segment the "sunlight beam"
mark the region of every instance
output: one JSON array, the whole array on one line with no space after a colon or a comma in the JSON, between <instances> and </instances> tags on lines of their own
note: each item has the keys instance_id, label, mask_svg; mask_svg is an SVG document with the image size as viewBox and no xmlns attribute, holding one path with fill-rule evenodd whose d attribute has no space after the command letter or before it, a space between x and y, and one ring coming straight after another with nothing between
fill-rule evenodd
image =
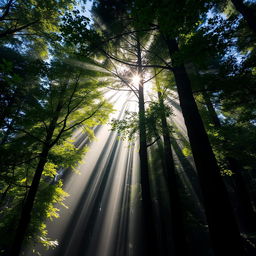
<instances>
[{"instance_id":1,"label":"sunlight beam","mask_svg":"<svg viewBox=\"0 0 256 256\"><path fill-rule=\"evenodd\" d=\"M141 76L137 74L135 74L134 76L133 74L131 81L134 86L138 86L140 84L141 80Z\"/></svg>"}]
</instances>

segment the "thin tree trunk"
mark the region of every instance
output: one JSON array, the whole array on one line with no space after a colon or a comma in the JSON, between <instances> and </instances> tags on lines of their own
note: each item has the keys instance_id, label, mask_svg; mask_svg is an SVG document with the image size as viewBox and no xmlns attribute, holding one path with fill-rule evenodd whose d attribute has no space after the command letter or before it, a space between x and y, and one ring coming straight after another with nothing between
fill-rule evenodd
<instances>
[{"instance_id":1,"label":"thin tree trunk","mask_svg":"<svg viewBox=\"0 0 256 256\"><path fill-rule=\"evenodd\" d=\"M156 234L154 225L153 208L151 197L149 177L148 157L147 150L146 125L145 115L144 96L143 82L140 80L139 87L139 139L140 147L139 151L140 161L141 186L142 194L142 199L143 215L145 232L146 244L146 255L157 255L156 246ZM138 73L140 76L142 73L142 64L140 44L138 39L137 43Z\"/></svg>"},{"instance_id":2,"label":"thin tree trunk","mask_svg":"<svg viewBox=\"0 0 256 256\"><path fill-rule=\"evenodd\" d=\"M240 256L244 255L244 251L242 245L239 230L234 215L225 186L220 175L220 172L206 132L196 104L193 95L189 78L187 73L183 64L175 64L174 60L173 72L175 79L181 107L188 134L189 139L202 190L206 215L213 247L215 254L219 256L225 255ZM169 50L170 56L173 57L173 55L179 51L177 43L175 39L168 39L166 40Z\"/></svg>"},{"instance_id":3,"label":"thin tree trunk","mask_svg":"<svg viewBox=\"0 0 256 256\"><path fill-rule=\"evenodd\" d=\"M23 242L25 238L29 225L31 219L31 215L34 203L39 186L41 177L48 157L49 152L52 146L51 142L57 123L60 113L62 106L62 98L57 105L55 113L51 122L49 126L48 132L46 138L45 144L43 145L38 164L29 190L23 207L14 240L11 250L11 256L19 256L21 251Z\"/></svg>"},{"instance_id":4,"label":"thin tree trunk","mask_svg":"<svg viewBox=\"0 0 256 256\"><path fill-rule=\"evenodd\" d=\"M24 205L22 211L17 230L16 231L14 242L11 249L11 256L19 256L21 251L23 242L25 238L26 232L28 228L31 218L31 214L33 207L36 195L39 185L42 173L44 169L45 164L46 164L49 151L49 146L44 146L40 156L40 159L36 169L35 174Z\"/></svg>"},{"instance_id":5,"label":"thin tree trunk","mask_svg":"<svg viewBox=\"0 0 256 256\"><path fill-rule=\"evenodd\" d=\"M3 193L2 193L0 201L0 205L1 207L6 197L8 192L11 187L11 183L9 183L7 187Z\"/></svg>"},{"instance_id":6,"label":"thin tree trunk","mask_svg":"<svg viewBox=\"0 0 256 256\"><path fill-rule=\"evenodd\" d=\"M179 193L177 178L175 172L175 167L174 163L172 150L171 145L171 140L165 112L164 103L162 94L159 90L159 86L157 84L158 90L158 98L161 110L161 123L163 136L164 146L164 158L165 166L164 171L169 193L171 212L171 221L175 254L177 256L188 255L184 225L183 212L181 204L181 199Z\"/></svg>"},{"instance_id":7,"label":"thin tree trunk","mask_svg":"<svg viewBox=\"0 0 256 256\"><path fill-rule=\"evenodd\" d=\"M254 211L250 200L250 196L241 173L243 170L238 161L231 156L226 155L225 159L230 169L234 174L229 178L233 178L234 184L234 188L236 193L236 197L238 202L238 213L241 217L243 226L243 230L247 232L252 232L256 230L256 215ZM209 95L204 89L203 92L203 97L212 120L214 125L218 129L222 129L221 124L219 119L214 108ZM224 147L229 143L224 137Z\"/></svg>"},{"instance_id":8,"label":"thin tree trunk","mask_svg":"<svg viewBox=\"0 0 256 256\"><path fill-rule=\"evenodd\" d=\"M209 113L211 119L213 123L216 128L220 128L221 126L220 120L219 119L214 108L214 107L208 94L205 90L205 88L203 88L202 95Z\"/></svg>"},{"instance_id":9,"label":"thin tree trunk","mask_svg":"<svg viewBox=\"0 0 256 256\"><path fill-rule=\"evenodd\" d=\"M256 16L253 9L248 6L244 4L243 0L231 0L237 11L241 13L243 17L246 21L247 22L249 27L256 33Z\"/></svg>"},{"instance_id":10,"label":"thin tree trunk","mask_svg":"<svg viewBox=\"0 0 256 256\"><path fill-rule=\"evenodd\" d=\"M238 215L240 216L242 225L242 230L245 232L255 232L256 230L256 215L253 209L252 202L251 204L250 196L243 177L241 173L243 170L242 168L237 161L237 160L232 157L226 155L226 159L230 168L234 174L232 176L234 181L236 196L238 203Z\"/></svg>"}]
</instances>

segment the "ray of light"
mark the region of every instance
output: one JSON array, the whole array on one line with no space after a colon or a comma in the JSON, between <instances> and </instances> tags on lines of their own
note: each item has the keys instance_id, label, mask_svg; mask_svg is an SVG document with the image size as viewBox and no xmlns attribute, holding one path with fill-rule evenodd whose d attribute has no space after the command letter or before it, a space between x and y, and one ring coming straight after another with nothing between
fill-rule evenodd
<instances>
[{"instance_id":1,"label":"ray of light","mask_svg":"<svg viewBox=\"0 0 256 256\"><path fill-rule=\"evenodd\" d=\"M141 76L138 74L134 74L131 79L131 83L135 86L139 86L139 85L141 81Z\"/></svg>"}]
</instances>

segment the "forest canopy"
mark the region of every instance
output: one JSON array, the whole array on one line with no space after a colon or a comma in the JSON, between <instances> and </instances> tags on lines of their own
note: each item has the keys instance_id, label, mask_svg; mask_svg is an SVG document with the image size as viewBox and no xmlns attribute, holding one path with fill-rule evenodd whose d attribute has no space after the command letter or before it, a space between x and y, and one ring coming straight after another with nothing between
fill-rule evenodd
<instances>
[{"instance_id":1,"label":"forest canopy","mask_svg":"<svg viewBox=\"0 0 256 256\"><path fill-rule=\"evenodd\" d=\"M140 188L138 193L141 203L143 230L142 255L243 255L255 255L256 241L255 189L256 175L256 71L256 1L230 0L185 1L181 0L108 0L78 1L2 0L0 6L0 255L18 256L33 243L39 243L48 248L58 247L58 241L48 237L47 222L62 215L61 206L70 195L64 190L65 180L61 174L76 171L90 148L90 144L97 136L94 132L108 122L112 125L112 132L129 142L130 148L138 143ZM109 91L119 94L128 93L136 103L135 110L115 109L113 96L107 97ZM183 170L202 204L199 208L183 183L179 165ZM201 251L196 249L193 239L204 239L209 236L210 242ZM158 184L157 162L165 185L153 188L153 184ZM128 255L128 251L117 250L108 256ZM118 117L111 120L109 114L120 111ZM81 132L83 142L76 140L76 135ZM193 230L194 225L198 231Z\"/></svg>"}]
</instances>

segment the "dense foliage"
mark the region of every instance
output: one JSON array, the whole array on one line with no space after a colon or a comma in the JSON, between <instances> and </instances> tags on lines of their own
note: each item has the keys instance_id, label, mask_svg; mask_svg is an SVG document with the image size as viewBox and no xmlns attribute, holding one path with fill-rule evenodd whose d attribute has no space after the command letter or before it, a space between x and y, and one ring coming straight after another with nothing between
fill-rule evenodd
<instances>
[{"instance_id":1,"label":"dense foliage","mask_svg":"<svg viewBox=\"0 0 256 256\"><path fill-rule=\"evenodd\" d=\"M188 238L185 233L195 225L200 230L197 235L199 239L209 232L212 243L211 247L201 251L201 255L211 255L212 251L217 255L255 255L256 215L255 211L256 147L254 142L256 138L256 18L256 6L254 1L230 0L225 1L139 0L94 0L92 8L92 20L85 16L82 8L84 1L23 1L4 0L0 6L0 163L0 255L18 255L26 242L39 241L46 246L57 246L57 241L51 241L47 238L46 219L60 216L57 204L63 204L67 194L62 188L64 182L56 178L60 169L75 168L88 149L77 147L71 139L73 131L83 128L90 137L94 126L105 123L113 107L104 99L101 88L132 91L139 103L137 112L127 112L124 120L112 120L112 129L131 140L139 139L141 190L146 242L145 256L153 251L157 255L159 247L169 241L160 241L156 234L154 203L151 186L153 182L150 173L154 167L154 156L160 156L166 187L162 201L168 201L171 212L161 209L164 221L171 226L175 255L193 255L193 237ZM177 164L173 159L180 154L185 159L193 157L199 182L194 183L194 187L200 185L207 224L206 230L196 223L203 221L197 214L191 198L184 191L180 182ZM187 131L185 135L175 122L174 107L182 113ZM88 69L75 63L85 63L98 68ZM162 249L159 255L171 255L169 249ZM153 88L149 95L144 95L149 83ZM135 76L139 79L136 84L131 78ZM149 150L153 156L149 157Z\"/></svg>"}]
</instances>

